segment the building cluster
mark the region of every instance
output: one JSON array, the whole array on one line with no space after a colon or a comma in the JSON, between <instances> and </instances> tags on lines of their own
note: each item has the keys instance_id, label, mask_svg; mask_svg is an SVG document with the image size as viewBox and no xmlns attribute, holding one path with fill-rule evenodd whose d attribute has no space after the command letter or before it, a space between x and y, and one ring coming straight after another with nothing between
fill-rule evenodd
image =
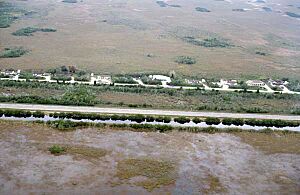
<instances>
[{"instance_id":1,"label":"building cluster","mask_svg":"<svg viewBox=\"0 0 300 195\"><path fill-rule=\"evenodd\" d=\"M16 70L6 70L0 72L0 80L26 81L28 80L31 81L45 82L56 83L83 84L90 85L109 85L113 84L112 77L111 75L96 75L93 73L91 73L89 79L85 80L77 80L72 76L67 80L57 80L53 79L55 75L48 73L38 73L32 74L31 79L26 79L22 74L20 70L14 71ZM238 89L245 85L251 87L256 87L263 88L270 92L279 90L285 92L292 92L286 87L289 83L283 80L274 80L270 79L266 80L248 80L242 84L236 80L230 80L222 79L217 82L210 82L217 88L221 88L225 90L232 88ZM163 75L149 75L149 79L161 81L161 86L168 88L176 86L169 85L172 81L171 77ZM192 79L186 79L184 80L187 85L194 85L196 86L203 85L205 89L210 89L208 82L204 79L200 80ZM135 81L137 81L137 84L115 83L115 85L137 85L152 86L150 85L146 85L139 79L134 78ZM191 88L190 86L185 88Z\"/></svg>"},{"instance_id":2,"label":"building cluster","mask_svg":"<svg viewBox=\"0 0 300 195\"><path fill-rule=\"evenodd\" d=\"M72 75L70 80L66 81L52 79L53 75L49 73L44 73L40 74L36 73L34 73L31 75L35 78L33 79L29 79L29 81L47 82L54 83L65 83L76 84L76 83L80 84L95 85L100 84L104 84L108 85L112 84L112 79L110 75L96 75L93 73L90 74L90 78L89 81L81 81L75 80L75 79ZM21 81L25 81L27 80L23 78L19 78L21 77L21 71L19 70L16 71L12 70L7 70L5 71L1 71L0 74L0 80L8 80Z\"/></svg>"}]
</instances>

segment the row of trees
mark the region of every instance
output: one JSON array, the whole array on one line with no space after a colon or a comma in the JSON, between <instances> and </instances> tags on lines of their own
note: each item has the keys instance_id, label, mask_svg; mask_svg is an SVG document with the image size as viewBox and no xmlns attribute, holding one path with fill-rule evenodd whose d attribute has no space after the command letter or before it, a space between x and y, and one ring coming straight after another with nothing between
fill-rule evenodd
<instances>
[{"instance_id":1,"label":"row of trees","mask_svg":"<svg viewBox=\"0 0 300 195\"><path fill-rule=\"evenodd\" d=\"M56 121L47 121L46 124L51 127L62 131L66 131L73 130L78 127L104 127L108 125L109 127L116 128L123 128L121 129L127 128L131 128L133 131L142 132L148 131L149 132L157 131L162 132L169 131L174 129L175 128L169 125L160 125L140 124L100 124L88 122L76 122L68 120L58 120ZM39 123L41 122L40 120Z\"/></svg>"},{"instance_id":2,"label":"row of trees","mask_svg":"<svg viewBox=\"0 0 300 195\"><path fill-rule=\"evenodd\" d=\"M123 121L127 120L134 121L138 123L145 122L155 122L153 121L159 122L170 123L171 121L171 117L165 116L153 116L139 115L141 114L135 115L109 115L92 113L88 113L70 112L63 112L59 113L52 113L51 112L50 117L64 119L71 119L80 120L84 119L95 120L118 120Z\"/></svg>"},{"instance_id":3,"label":"row of trees","mask_svg":"<svg viewBox=\"0 0 300 195\"><path fill-rule=\"evenodd\" d=\"M256 126L275 127L279 128L286 127L296 127L300 125L299 121L274 120L270 119L253 119L225 118L221 119L212 117L208 117L204 119L196 117L192 119L188 117L176 117L172 120L180 124L190 123L188 122L192 121L197 124L203 122L204 122L208 125L216 125L220 124L229 125L243 126L244 124L252 126ZM56 113L50 113L49 116L54 118L63 119L71 119L80 120L84 119L95 120L118 120L123 121L127 120L132 121L139 123L146 122L152 122L157 121L155 122L171 123L172 118L168 116L150 116L138 114L139 115L111 115L92 113L67 112L59 113L55 112ZM28 118L26 117L44 118L45 114L44 112L38 111L32 112L23 110L5 109L0 111L0 116L4 116L9 117L13 116L16 117L23 117Z\"/></svg>"},{"instance_id":4,"label":"row of trees","mask_svg":"<svg viewBox=\"0 0 300 195\"><path fill-rule=\"evenodd\" d=\"M37 111L33 112L22 110L6 109L4 110L0 110L0 116L11 117L21 117L28 118L28 117L43 118L45 115L46 114L40 111Z\"/></svg>"}]
</instances>

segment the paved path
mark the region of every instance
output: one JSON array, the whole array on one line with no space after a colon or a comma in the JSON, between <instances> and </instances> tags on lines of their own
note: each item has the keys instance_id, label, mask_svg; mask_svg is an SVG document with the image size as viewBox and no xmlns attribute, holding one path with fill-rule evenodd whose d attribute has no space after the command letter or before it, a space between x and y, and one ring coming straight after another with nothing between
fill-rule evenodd
<instances>
[{"instance_id":1,"label":"paved path","mask_svg":"<svg viewBox=\"0 0 300 195\"><path fill-rule=\"evenodd\" d=\"M246 118L267 119L271 119L292 120L300 120L300 116L292 115L291 116L287 115L278 115L256 114L230 113L212 112L200 112L182 111L160 110L136 109L114 108L87 107L77 106L69 106L49 105L45 105L23 104L6 104L0 103L0 108L5 109L13 109L36 110L46 111L75 112L88 112L99 113L122 114L134 114L157 115L165 115L176 116L209 117L217 117L221 118L225 117L236 118Z\"/></svg>"}]
</instances>

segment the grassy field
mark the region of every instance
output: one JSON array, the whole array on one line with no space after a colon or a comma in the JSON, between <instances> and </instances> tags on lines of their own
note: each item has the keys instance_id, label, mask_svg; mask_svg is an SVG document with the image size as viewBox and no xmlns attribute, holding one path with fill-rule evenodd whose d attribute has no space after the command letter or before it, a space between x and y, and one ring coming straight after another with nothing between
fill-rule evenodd
<instances>
[{"instance_id":1,"label":"grassy field","mask_svg":"<svg viewBox=\"0 0 300 195\"><path fill-rule=\"evenodd\" d=\"M292 17L284 17L283 13L287 12L298 13L296 6L286 6L294 2L290 0L276 0L281 6L274 4L264 4L260 6L270 7L274 10L281 10L282 13L264 11L257 7L240 0L235 1L231 4L225 1L189 1L177 0L162 7L153 0L140 1L136 0L123 2L117 0L101 2L88 0L75 3L66 3L54 0L44 0L20 1L12 0L11 3L26 11L24 16L18 18L7 28L0 28L0 49L12 47L23 47L31 52L19 58L1 59L0 68L43 69L47 69L65 65L75 65L79 68L102 73L126 73L151 71L168 72L173 70L181 74L197 76L218 77L268 76L287 76L296 78L300 73L299 63L300 58L299 35L300 31L297 19ZM13 36L12 34L20 29L32 26L38 28L52 28L58 31L53 33L44 33L38 32L31 36ZM175 62L176 56L190 56L194 58L196 63L189 65ZM198 12L195 7L207 8L210 12ZM243 12L236 12L231 9L251 9ZM230 47L218 47L217 45L226 45L230 43ZM259 55L265 52L269 55Z\"/></svg>"}]
</instances>

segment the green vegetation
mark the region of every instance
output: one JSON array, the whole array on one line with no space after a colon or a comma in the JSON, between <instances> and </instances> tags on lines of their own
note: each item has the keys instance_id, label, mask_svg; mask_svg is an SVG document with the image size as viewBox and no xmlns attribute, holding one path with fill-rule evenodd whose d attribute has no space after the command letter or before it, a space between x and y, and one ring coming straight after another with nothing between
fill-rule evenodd
<instances>
[{"instance_id":1,"label":"green vegetation","mask_svg":"<svg viewBox=\"0 0 300 195\"><path fill-rule=\"evenodd\" d=\"M200 124L199 123L203 122L203 120L199 118L196 117L191 120L196 124Z\"/></svg>"},{"instance_id":2,"label":"green vegetation","mask_svg":"<svg viewBox=\"0 0 300 195\"><path fill-rule=\"evenodd\" d=\"M300 81L298 80L291 80L293 81L289 81L289 83L287 87L291 90L294 91L300 92Z\"/></svg>"},{"instance_id":3,"label":"green vegetation","mask_svg":"<svg viewBox=\"0 0 300 195\"><path fill-rule=\"evenodd\" d=\"M186 56L178 56L175 61L176 63L181 64L187 64L189 65L194 64L196 63L196 59L192 57Z\"/></svg>"},{"instance_id":4,"label":"green vegetation","mask_svg":"<svg viewBox=\"0 0 300 195\"><path fill-rule=\"evenodd\" d=\"M64 0L61 2L68 3L77 3L77 0Z\"/></svg>"},{"instance_id":5,"label":"green vegetation","mask_svg":"<svg viewBox=\"0 0 300 195\"><path fill-rule=\"evenodd\" d=\"M190 118L185 117L181 116L181 117L174 118L174 122L180 123L181 124L189 123L190 122Z\"/></svg>"},{"instance_id":6,"label":"green vegetation","mask_svg":"<svg viewBox=\"0 0 300 195\"><path fill-rule=\"evenodd\" d=\"M205 119L206 124L211 125L217 125L221 123L221 120L218 118L209 117Z\"/></svg>"},{"instance_id":7,"label":"green vegetation","mask_svg":"<svg viewBox=\"0 0 300 195\"><path fill-rule=\"evenodd\" d=\"M30 103L41 104L75 105L73 101L67 101L63 99L63 94L68 93L71 97L73 88L81 88L84 92L88 92L97 97L92 101L86 102L85 97L77 103L81 105L92 105L132 107L169 109L192 110L196 111L200 110L217 111L243 112L250 113L272 113L297 114L296 109L300 107L296 103L300 101L300 95L284 94L250 93L244 91L236 92L209 91L201 90L191 90L169 89L137 87L107 86L95 86L83 85L77 86L54 83L26 82L4 81L0 81L0 90L4 91L11 90L16 92L8 96L0 95L0 102ZM34 91L46 91L47 93L34 93ZM140 96L143 96L142 101L140 100ZM25 90L27 95L23 95ZM52 95L47 95L50 91ZM131 103L137 99L136 103Z\"/></svg>"},{"instance_id":8,"label":"green vegetation","mask_svg":"<svg viewBox=\"0 0 300 195\"><path fill-rule=\"evenodd\" d=\"M145 84L152 85L160 85L163 83L159 80L155 80L157 79L151 80L153 79L149 78L150 77L145 75L141 77L141 81Z\"/></svg>"},{"instance_id":9,"label":"green vegetation","mask_svg":"<svg viewBox=\"0 0 300 195\"><path fill-rule=\"evenodd\" d=\"M133 84L137 84L137 82L133 80L134 79L130 76L116 76L114 77L113 78L113 82L116 83L122 83Z\"/></svg>"},{"instance_id":10,"label":"green vegetation","mask_svg":"<svg viewBox=\"0 0 300 195\"><path fill-rule=\"evenodd\" d=\"M17 36L33 36L33 33L38 32L56 32L56 30L55 29L47 28L39 28L31 27L28 27L20 29L15 32L12 33L12 35Z\"/></svg>"},{"instance_id":11,"label":"green vegetation","mask_svg":"<svg viewBox=\"0 0 300 195\"><path fill-rule=\"evenodd\" d=\"M116 176L122 180L128 180L135 177L142 176L147 178L147 180L139 181L134 184L140 186L146 189L150 192L157 188L175 183L177 174L174 164L170 162L150 159L127 159L119 162L118 161L117 172Z\"/></svg>"},{"instance_id":12,"label":"green vegetation","mask_svg":"<svg viewBox=\"0 0 300 195\"><path fill-rule=\"evenodd\" d=\"M188 43L198 46L200 46L210 48L226 48L234 46L232 45L225 40L223 40L216 38L208 38L201 40L199 40L193 37L187 36L189 37L185 37L182 39Z\"/></svg>"},{"instance_id":13,"label":"green vegetation","mask_svg":"<svg viewBox=\"0 0 300 195\"><path fill-rule=\"evenodd\" d=\"M298 14L291 12L286 12L286 16L287 15L294 18L300 18L300 14Z\"/></svg>"},{"instance_id":14,"label":"green vegetation","mask_svg":"<svg viewBox=\"0 0 300 195\"><path fill-rule=\"evenodd\" d=\"M168 4L164 1L156 1L157 4L161 7L171 7L180 8L181 6L180 5L172 4Z\"/></svg>"},{"instance_id":15,"label":"green vegetation","mask_svg":"<svg viewBox=\"0 0 300 195\"><path fill-rule=\"evenodd\" d=\"M161 7L167 7L169 5L163 1L156 1L157 4Z\"/></svg>"},{"instance_id":16,"label":"green vegetation","mask_svg":"<svg viewBox=\"0 0 300 195\"><path fill-rule=\"evenodd\" d=\"M11 24L21 16L23 15L24 12L25 11L18 8L14 5L13 4L8 2L0 1L0 28L6 28L10 27Z\"/></svg>"},{"instance_id":17,"label":"green vegetation","mask_svg":"<svg viewBox=\"0 0 300 195\"><path fill-rule=\"evenodd\" d=\"M34 77L32 73L26 72L21 72L20 76L19 74L19 79L26 79L27 80L32 79L36 79L36 77Z\"/></svg>"},{"instance_id":18,"label":"green vegetation","mask_svg":"<svg viewBox=\"0 0 300 195\"><path fill-rule=\"evenodd\" d=\"M270 55L268 53L260 51L256 51L255 54L263 56L265 56Z\"/></svg>"},{"instance_id":19,"label":"green vegetation","mask_svg":"<svg viewBox=\"0 0 300 195\"><path fill-rule=\"evenodd\" d=\"M199 12L211 12L211 11L205 8L200 7L196 7L195 10Z\"/></svg>"},{"instance_id":20,"label":"green vegetation","mask_svg":"<svg viewBox=\"0 0 300 195\"><path fill-rule=\"evenodd\" d=\"M88 147L84 146L78 146L64 145L62 146L58 145L54 145L48 149L51 153L51 154L58 155L65 154L69 154L77 156L80 156L84 158L91 159L98 159L106 155L107 153L107 151L103 149L99 148Z\"/></svg>"},{"instance_id":21,"label":"green vegetation","mask_svg":"<svg viewBox=\"0 0 300 195\"><path fill-rule=\"evenodd\" d=\"M237 9L232 9L232 11L239 12L246 12L246 10L241 8L235 8Z\"/></svg>"},{"instance_id":22,"label":"green vegetation","mask_svg":"<svg viewBox=\"0 0 300 195\"><path fill-rule=\"evenodd\" d=\"M237 119L229 118L225 118L222 120L222 124L227 125L233 125L231 124L238 126L243 126L245 122L244 123L244 119Z\"/></svg>"},{"instance_id":23,"label":"green vegetation","mask_svg":"<svg viewBox=\"0 0 300 195\"><path fill-rule=\"evenodd\" d=\"M12 48L5 48L4 51L0 52L0 58L13 58L20 57L28 52L28 50L26 50L21 47L14 47Z\"/></svg>"},{"instance_id":24,"label":"green vegetation","mask_svg":"<svg viewBox=\"0 0 300 195\"><path fill-rule=\"evenodd\" d=\"M59 155L65 152L65 148L62 147L58 145L54 145L48 149L51 153L51 154L58 155Z\"/></svg>"},{"instance_id":25,"label":"green vegetation","mask_svg":"<svg viewBox=\"0 0 300 195\"><path fill-rule=\"evenodd\" d=\"M86 123L78 122L80 123L73 122L69 120L58 120L56 121L48 121L47 123L50 127L55 128L59 130L67 131L69 130L73 130L77 127L90 126L90 124Z\"/></svg>"},{"instance_id":26,"label":"green vegetation","mask_svg":"<svg viewBox=\"0 0 300 195\"><path fill-rule=\"evenodd\" d=\"M45 98L38 96L0 96L0 102L8 102L23 103L27 103L48 104L67 105L88 106L92 106L98 103L94 94L88 89L80 87L75 87L73 88L68 88L68 89L62 96L58 97L54 96L52 97L43 97Z\"/></svg>"}]
</instances>

